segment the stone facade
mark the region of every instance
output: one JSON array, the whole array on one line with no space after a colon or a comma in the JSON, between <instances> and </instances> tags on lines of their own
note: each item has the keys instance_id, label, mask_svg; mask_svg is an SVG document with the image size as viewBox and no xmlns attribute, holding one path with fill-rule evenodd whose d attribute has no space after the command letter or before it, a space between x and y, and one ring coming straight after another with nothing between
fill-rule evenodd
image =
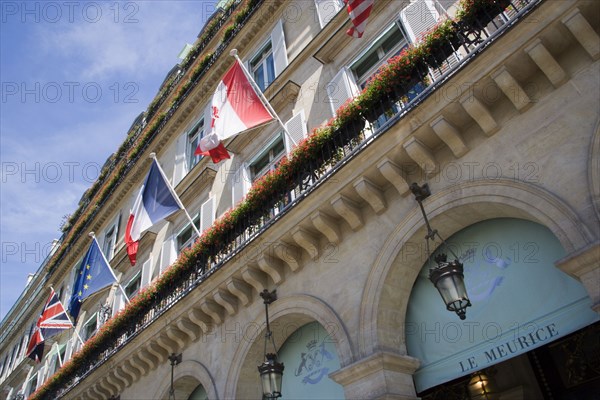
<instances>
[{"instance_id":1,"label":"stone facade","mask_svg":"<svg viewBox=\"0 0 600 400\"><path fill-rule=\"evenodd\" d=\"M534 221L550 229L567 253L555 266L583 283L597 313L600 309L600 146L599 103L600 15L596 1L542 1L523 19L502 33L383 133L374 137L339 169L211 275L63 395L66 399L147 399L168 397L171 367L167 358L170 353L183 353L183 362L175 368L176 399L185 398L201 383L210 399L240 399L261 398L256 366L262 359L265 308L258 294L264 288L277 288L279 299L269 308L275 338L280 345L303 324L317 320L331 335L342 367L329 376L343 387L347 398L408 399L418 398L411 376L421 363L409 354L403 332L410 292L425 259L421 250L427 228L407 184L428 181L433 194L424 204L433 226L447 237L475 223L502 216ZM249 60L271 33L278 21L283 21L288 64L265 93L284 122L303 111L309 131L331 117L326 88L341 68L348 65L394 20L407 1L377 1L362 42L345 35L349 17L342 10L322 29L311 2L268 1L227 47L237 48L243 60ZM215 166L204 159L175 185L188 210L197 210L210 196L214 196L217 217L231 207L235 171L261 150L278 129L272 126L236 137L227 144L234 157ZM176 174L177 139L203 111L218 81L232 62L224 54L145 152L155 152L169 177ZM143 157L93 221L93 231L102 232L121 212L120 235L111 264L127 280L132 276L121 236L132 199L150 164ZM160 224L141 239L140 258L161 267L165 241L186 226L180 215ZM39 278L30 288L61 287L90 243L82 235L62 264L43 283ZM12 399L30 375L31 362L25 359L1 378L0 397ZM14 322L24 328L34 321L46 292L40 289L24 311ZM94 310L101 298L113 305L115 288L86 303L77 330ZM16 328L2 340L0 363L19 339L23 329Z\"/></svg>"}]
</instances>

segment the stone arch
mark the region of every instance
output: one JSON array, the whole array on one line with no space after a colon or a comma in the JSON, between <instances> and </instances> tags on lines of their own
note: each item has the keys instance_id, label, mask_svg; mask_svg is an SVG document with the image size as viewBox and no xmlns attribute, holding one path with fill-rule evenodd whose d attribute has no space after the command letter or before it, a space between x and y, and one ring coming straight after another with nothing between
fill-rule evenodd
<instances>
[{"instance_id":1,"label":"stone arch","mask_svg":"<svg viewBox=\"0 0 600 400\"><path fill-rule=\"evenodd\" d=\"M200 362L193 360L185 360L175 367L173 379L176 399L187 399L197 386L202 384L210 400L219 400L214 380L208 369ZM161 398L168 399L170 387L170 371L162 380L157 392L161 394Z\"/></svg>"},{"instance_id":2,"label":"stone arch","mask_svg":"<svg viewBox=\"0 0 600 400\"><path fill-rule=\"evenodd\" d=\"M281 346L296 330L307 323L315 321L319 323L327 330L335 345L342 367L354 362L354 353L352 344L344 323L330 306L316 297L305 295L294 295L287 297L281 297L269 307L269 316L277 346ZM251 324L257 328L256 333L252 340L242 340L237 349L231 362L226 384L224 398L253 398L260 399L260 388L257 369L258 361L263 359L263 341L265 329L264 312L261 307L261 311Z\"/></svg>"},{"instance_id":3,"label":"stone arch","mask_svg":"<svg viewBox=\"0 0 600 400\"><path fill-rule=\"evenodd\" d=\"M562 201L542 188L514 180L499 179L495 180L477 180L455 185L433 193L424 205L433 226L441 232L444 237L448 237L462 229L477 222L498 217L510 217L531 220L547 227L559 240L568 254L582 248L593 242L593 236L575 213ZM407 304L412 288L425 259L421 250L426 232L420 211L416 206L389 237L374 263L366 284L361 303L359 346L359 354L364 357L378 350L389 350L406 354L405 338L403 330Z\"/></svg>"}]
</instances>

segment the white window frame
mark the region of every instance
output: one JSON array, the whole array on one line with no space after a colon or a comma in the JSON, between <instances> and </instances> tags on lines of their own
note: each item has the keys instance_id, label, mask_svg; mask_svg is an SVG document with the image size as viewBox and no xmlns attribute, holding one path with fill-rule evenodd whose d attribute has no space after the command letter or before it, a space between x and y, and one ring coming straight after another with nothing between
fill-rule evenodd
<instances>
[{"instance_id":1,"label":"white window frame","mask_svg":"<svg viewBox=\"0 0 600 400\"><path fill-rule=\"evenodd\" d=\"M270 39L265 42L249 61L250 71L259 89L264 92L269 85L276 79L274 54L272 41ZM264 80L260 80L256 72L262 68ZM268 73L272 71L272 76Z\"/></svg>"},{"instance_id":2,"label":"white window frame","mask_svg":"<svg viewBox=\"0 0 600 400\"><path fill-rule=\"evenodd\" d=\"M102 250L107 260L111 260L114 256L118 240L120 219L121 214L120 211L112 222L104 231L103 237Z\"/></svg>"},{"instance_id":3,"label":"white window frame","mask_svg":"<svg viewBox=\"0 0 600 400\"><path fill-rule=\"evenodd\" d=\"M369 79L375 74L380 67L386 64L388 59L399 52L410 43L408 39L407 35L399 21L394 21L366 48L362 51L349 64L349 68L352 72L357 84L361 89L364 88ZM378 56L378 61L368 68L369 69L359 77L355 69L357 66L366 55L373 53L374 49ZM385 52L381 47L385 40L387 35L392 36L392 31L396 28L403 37L401 41L395 44L389 51Z\"/></svg>"},{"instance_id":4,"label":"white window frame","mask_svg":"<svg viewBox=\"0 0 600 400\"><path fill-rule=\"evenodd\" d=\"M202 159L202 155L193 155L200 141L205 135L205 118L206 117L202 116L194 123L191 129L186 132L186 161L187 172L191 171L198 162Z\"/></svg>"},{"instance_id":5,"label":"white window frame","mask_svg":"<svg viewBox=\"0 0 600 400\"><path fill-rule=\"evenodd\" d=\"M175 242L175 249L177 257L179 256L184 249L191 247L198 237L196 231L188 220L177 232L174 238ZM196 227L198 227L200 223L201 218L200 211L190 216ZM180 236L187 232L185 231L189 231L190 237L184 242L180 244Z\"/></svg>"},{"instance_id":6,"label":"white window frame","mask_svg":"<svg viewBox=\"0 0 600 400\"><path fill-rule=\"evenodd\" d=\"M283 132L278 132L274 137L270 139L264 147L254 156L250 160L247 164L250 178L250 182L254 182L268 172L274 170L281 160L286 154L286 147ZM269 157L268 163L259 170L254 172L254 164L266 156ZM276 153L275 150L278 147L281 142L281 151Z\"/></svg>"},{"instance_id":7,"label":"white window frame","mask_svg":"<svg viewBox=\"0 0 600 400\"><path fill-rule=\"evenodd\" d=\"M83 334L83 338L84 342L85 342L95 335L99 329L98 312L96 312L92 314L92 316L83 324L82 328ZM94 321L96 325L93 332L89 336L88 331L88 327L94 323Z\"/></svg>"},{"instance_id":8,"label":"white window frame","mask_svg":"<svg viewBox=\"0 0 600 400\"><path fill-rule=\"evenodd\" d=\"M125 293L129 299L130 300L136 296L138 294L142 287L141 279L142 277L142 271L137 271L129 280L127 284L125 285L123 289L124 289ZM138 286L137 289L130 293L129 292L129 288L135 284L136 284L136 281Z\"/></svg>"},{"instance_id":9,"label":"white window frame","mask_svg":"<svg viewBox=\"0 0 600 400\"><path fill-rule=\"evenodd\" d=\"M279 76L289 63L287 52L287 48L283 26L283 20L279 19L276 23L271 32L269 38L263 41L246 61L245 63L249 72L251 73L259 88L263 91ZM268 56L271 55L272 61L273 77L272 81L259 82L256 78L256 70L259 66L268 67ZM270 51L265 52L270 45ZM255 63L256 60L260 60L262 62Z\"/></svg>"}]
</instances>

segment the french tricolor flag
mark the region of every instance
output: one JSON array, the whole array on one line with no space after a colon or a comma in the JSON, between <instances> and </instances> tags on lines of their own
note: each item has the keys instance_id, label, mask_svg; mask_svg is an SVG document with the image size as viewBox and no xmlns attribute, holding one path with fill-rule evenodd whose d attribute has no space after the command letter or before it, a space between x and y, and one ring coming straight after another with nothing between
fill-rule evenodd
<instances>
[{"instance_id":1,"label":"french tricolor flag","mask_svg":"<svg viewBox=\"0 0 600 400\"><path fill-rule=\"evenodd\" d=\"M210 155L215 163L229 156L221 141L242 132L270 122L274 119L273 115L269 112L255 91L240 62L237 60L218 85L212 100L212 117L210 134L202 138L195 154Z\"/></svg>"},{"instance_id":2,"label":"french tricolor flag","mask_svg":"<svg viewBox=\"0 0 600 400\"><path fill-rule=\"evenodd\" d=\"M143 232L151 227L158 222L182 208L174 195L159 166L156 159L154 159L152 166L142 186L134 204L128 221L125 233L125 240L127 247L127 251L131 264L135 266L139 241Z\"/></svg>"}]
</instances>

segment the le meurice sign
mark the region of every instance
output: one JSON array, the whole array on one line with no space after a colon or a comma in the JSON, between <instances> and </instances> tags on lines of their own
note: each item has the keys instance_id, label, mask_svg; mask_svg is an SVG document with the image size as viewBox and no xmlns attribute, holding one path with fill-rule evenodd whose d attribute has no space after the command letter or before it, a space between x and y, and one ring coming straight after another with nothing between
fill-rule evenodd
<instances>
[{"instance_id":1,"label":"le meurice sign","mask_svg":"<svg viewBox=\"0 0 600 400\"><path fill-rule=\"evenodd\" d=\"M535 330L499 344L495 344L487 349L475 355L471 356L464 360L457 362L461 372L467 372L480 369L484 366L495 364L503 360L518 354L526 352L553 340L551 339L560 335L554 322Z\"/></svg>"}]
</instances>

